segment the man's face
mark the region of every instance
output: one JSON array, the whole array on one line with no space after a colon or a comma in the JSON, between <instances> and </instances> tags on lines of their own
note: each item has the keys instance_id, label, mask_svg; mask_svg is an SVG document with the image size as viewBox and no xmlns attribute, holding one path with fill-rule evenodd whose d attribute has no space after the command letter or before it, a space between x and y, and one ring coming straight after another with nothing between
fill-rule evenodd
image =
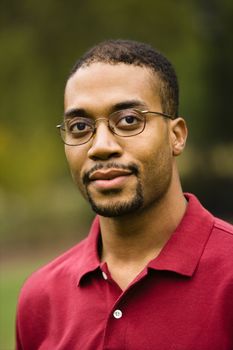
<instances>
[{"instance_id":1,"label":"man's face","mask_svg":"<svg viewBox=\"0 0 233 350\"><path fill-rule=\"evenodd\" d=\"M148 114L145 130L140 134L130 137L121 137L113 134L105 120L98 120L97 128L93 138L85 144L78 146L65 146L66 156L71 170L72 176L85 198L90 202L94 211L103 216L114 217L138 212L156 204L166 194L172 180L173 158L170 137L170 121L163 118ZM152 78L150 70L143 67L123 64L112 65L103 63L94 63L89 66L78 69L74 75L69 79L65 91L65 114L74 109L76 116L80 113L95 120L101 117L107 118L112 111L131 105L138 109L162 112L160 97L156 92L156 76Z\"/></svg>"}]
</instances>

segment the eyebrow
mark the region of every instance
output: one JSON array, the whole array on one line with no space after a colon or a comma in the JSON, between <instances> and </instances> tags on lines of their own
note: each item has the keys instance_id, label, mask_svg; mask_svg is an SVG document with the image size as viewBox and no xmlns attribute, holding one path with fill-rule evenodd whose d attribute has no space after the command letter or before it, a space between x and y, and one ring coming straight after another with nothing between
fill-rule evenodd
<instances>
[{"instance_id":1,"label":"eyebrow","mask_svg":"<svg viewBox=\"0 0 233 350\"><path fill-rule=\"evenodd\" d=\"M143 101L136 99L133 100L125 101L117 103L112 107L111 112L115 112L115 111L124 109L133 108L145 108L147 107L145 103Z\"/></svg>"},{"instance_id":2,"label":"eyebrow","mask_svg":"<svg viewBox=\"0 0 233 350\"><path fill-rule=\"evenodd\" d=\"M147 108L146 104L143 101L136 99L132 100L130 100L124 101L117 103L110 108L109 113L110 114L116 111L131 108ZM78 116L81 117L90 117L90 113L88 113L85 109L81 108L72 108L64 113L64 118L74 118Z\"/></svg>"},{"instance_id":3,"label":"eyebrow","mask_svg":"<svg viewBox=\"0 0 233 350\"><path fill-rule=\"evenodd\" d=\"M69 110L64 113L64 117L65 119L69 118L73 118L79 116L84 117L88 117L88 115L87 111L84 110L86 109L78 108L73 108Z\"/></svg>"}]
</instances>

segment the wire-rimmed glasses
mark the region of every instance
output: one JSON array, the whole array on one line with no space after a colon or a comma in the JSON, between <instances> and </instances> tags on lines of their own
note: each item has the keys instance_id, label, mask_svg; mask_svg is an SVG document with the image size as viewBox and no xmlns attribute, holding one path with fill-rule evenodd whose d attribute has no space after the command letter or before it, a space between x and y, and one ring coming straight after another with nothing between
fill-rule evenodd
<instances>
[{"instance_id":1,"label":"wire-rimmed glasses","mask_svg":"<svg viewBox=\"0 0 233 350\"><path fill-rule=\"evenodd\" d=\"M102 120L106 121L111 132L116 135L122 137L130 137L135 136L143 132L145 128L146 122L146 114L152 114L156 116L160 116L171 119L175 119L176 117L171 115L159 112L150 111L146 110L141 110L129 108L130 109L126 109L118 110L110 114L108 118L100 118L94 119L86 117L77 116L69 118L65 120L60 124L56 126L60 131L61 137L63 141L66 145L73 146L77 146L82 145L86 143L92 138L96 131L97 123Z\"/></svg>"}]
</instances>

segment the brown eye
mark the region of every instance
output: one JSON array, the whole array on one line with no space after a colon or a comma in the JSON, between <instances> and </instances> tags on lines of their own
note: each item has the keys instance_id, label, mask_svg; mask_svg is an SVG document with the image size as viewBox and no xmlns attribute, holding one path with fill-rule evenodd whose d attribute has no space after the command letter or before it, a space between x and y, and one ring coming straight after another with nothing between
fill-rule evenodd
<instances>
[{"instance_id":1,"label":"brown eye","mask_svg":"<svg viewBox=\"0 0 233 350\"><path fill-rule=\"evenodd\" d=\"M143 122L143 121L140 115L135 114L137 113L132 114L132 113L130 114L120 115L118 119L116 120L115 121L115 127L119 129L125 130L130 129L134 129L140 127Z\"/></svg>"},{"instance_id":2,"label":"brown eye","mask_svg":"<svg viewBox=\"0 0 233 350\"><path fill-rule=\"evenodd\" d=\"M87 118L80 118L76 117L78 118L73 118L72 120L68 120L66 124L67 128L67 131L71 133L80 133L92 131L93 127L93 122Z\"/></svg>"},{"instance_id":3,"label":"brown eye","mask_svg":"<svg viewBox=\"0 0 233 350\"><path fill-rule=\"evenodd\" d=\"M134 116L128 116L123 119L125 119L125 123L130 124L132 124L138 121L137 120Z\"/></svg>"},{"instance_id":4,"label":"brown eye","mask_svg":"<svg viewBox=\"0 0 233 350\"><path fill-rule=\"evenodd\" d=\"M73 124L71 128L70 128L72 132L77 132L86 130L87 126L88 125L83 122L78 122L74 124Z\"/></svg>"}]
</instances>

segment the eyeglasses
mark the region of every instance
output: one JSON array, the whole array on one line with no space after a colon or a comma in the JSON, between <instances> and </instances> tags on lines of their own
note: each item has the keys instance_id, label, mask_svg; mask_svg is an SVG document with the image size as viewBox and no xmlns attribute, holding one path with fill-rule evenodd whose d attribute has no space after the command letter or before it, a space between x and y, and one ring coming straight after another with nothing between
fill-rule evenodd
<instances>
[{"instance_id":1,"label":"eyeglasses","mask_svg":"<svg viewBox=\"0 0 233 350\"><path fill-rule=\"evenodd\" d=\"M66 145L73 146L77 146L82 145L86 143L92 138L96 131L97 126L97 122L105 120L108 124L108 126L112 133L118 136L123 137L130 137L135 136L143 132L145 128L146 122L146 114L152 114L156 116L160 116L171 119L175 119L176 117L165 113L134 109L130 108L117 111L110 114L108 118L99 118L95 120L87 117L81 117L77 116L68 119L56 126L60 131L61 137L63 141Z\"/></svg>"}]
</instances>

